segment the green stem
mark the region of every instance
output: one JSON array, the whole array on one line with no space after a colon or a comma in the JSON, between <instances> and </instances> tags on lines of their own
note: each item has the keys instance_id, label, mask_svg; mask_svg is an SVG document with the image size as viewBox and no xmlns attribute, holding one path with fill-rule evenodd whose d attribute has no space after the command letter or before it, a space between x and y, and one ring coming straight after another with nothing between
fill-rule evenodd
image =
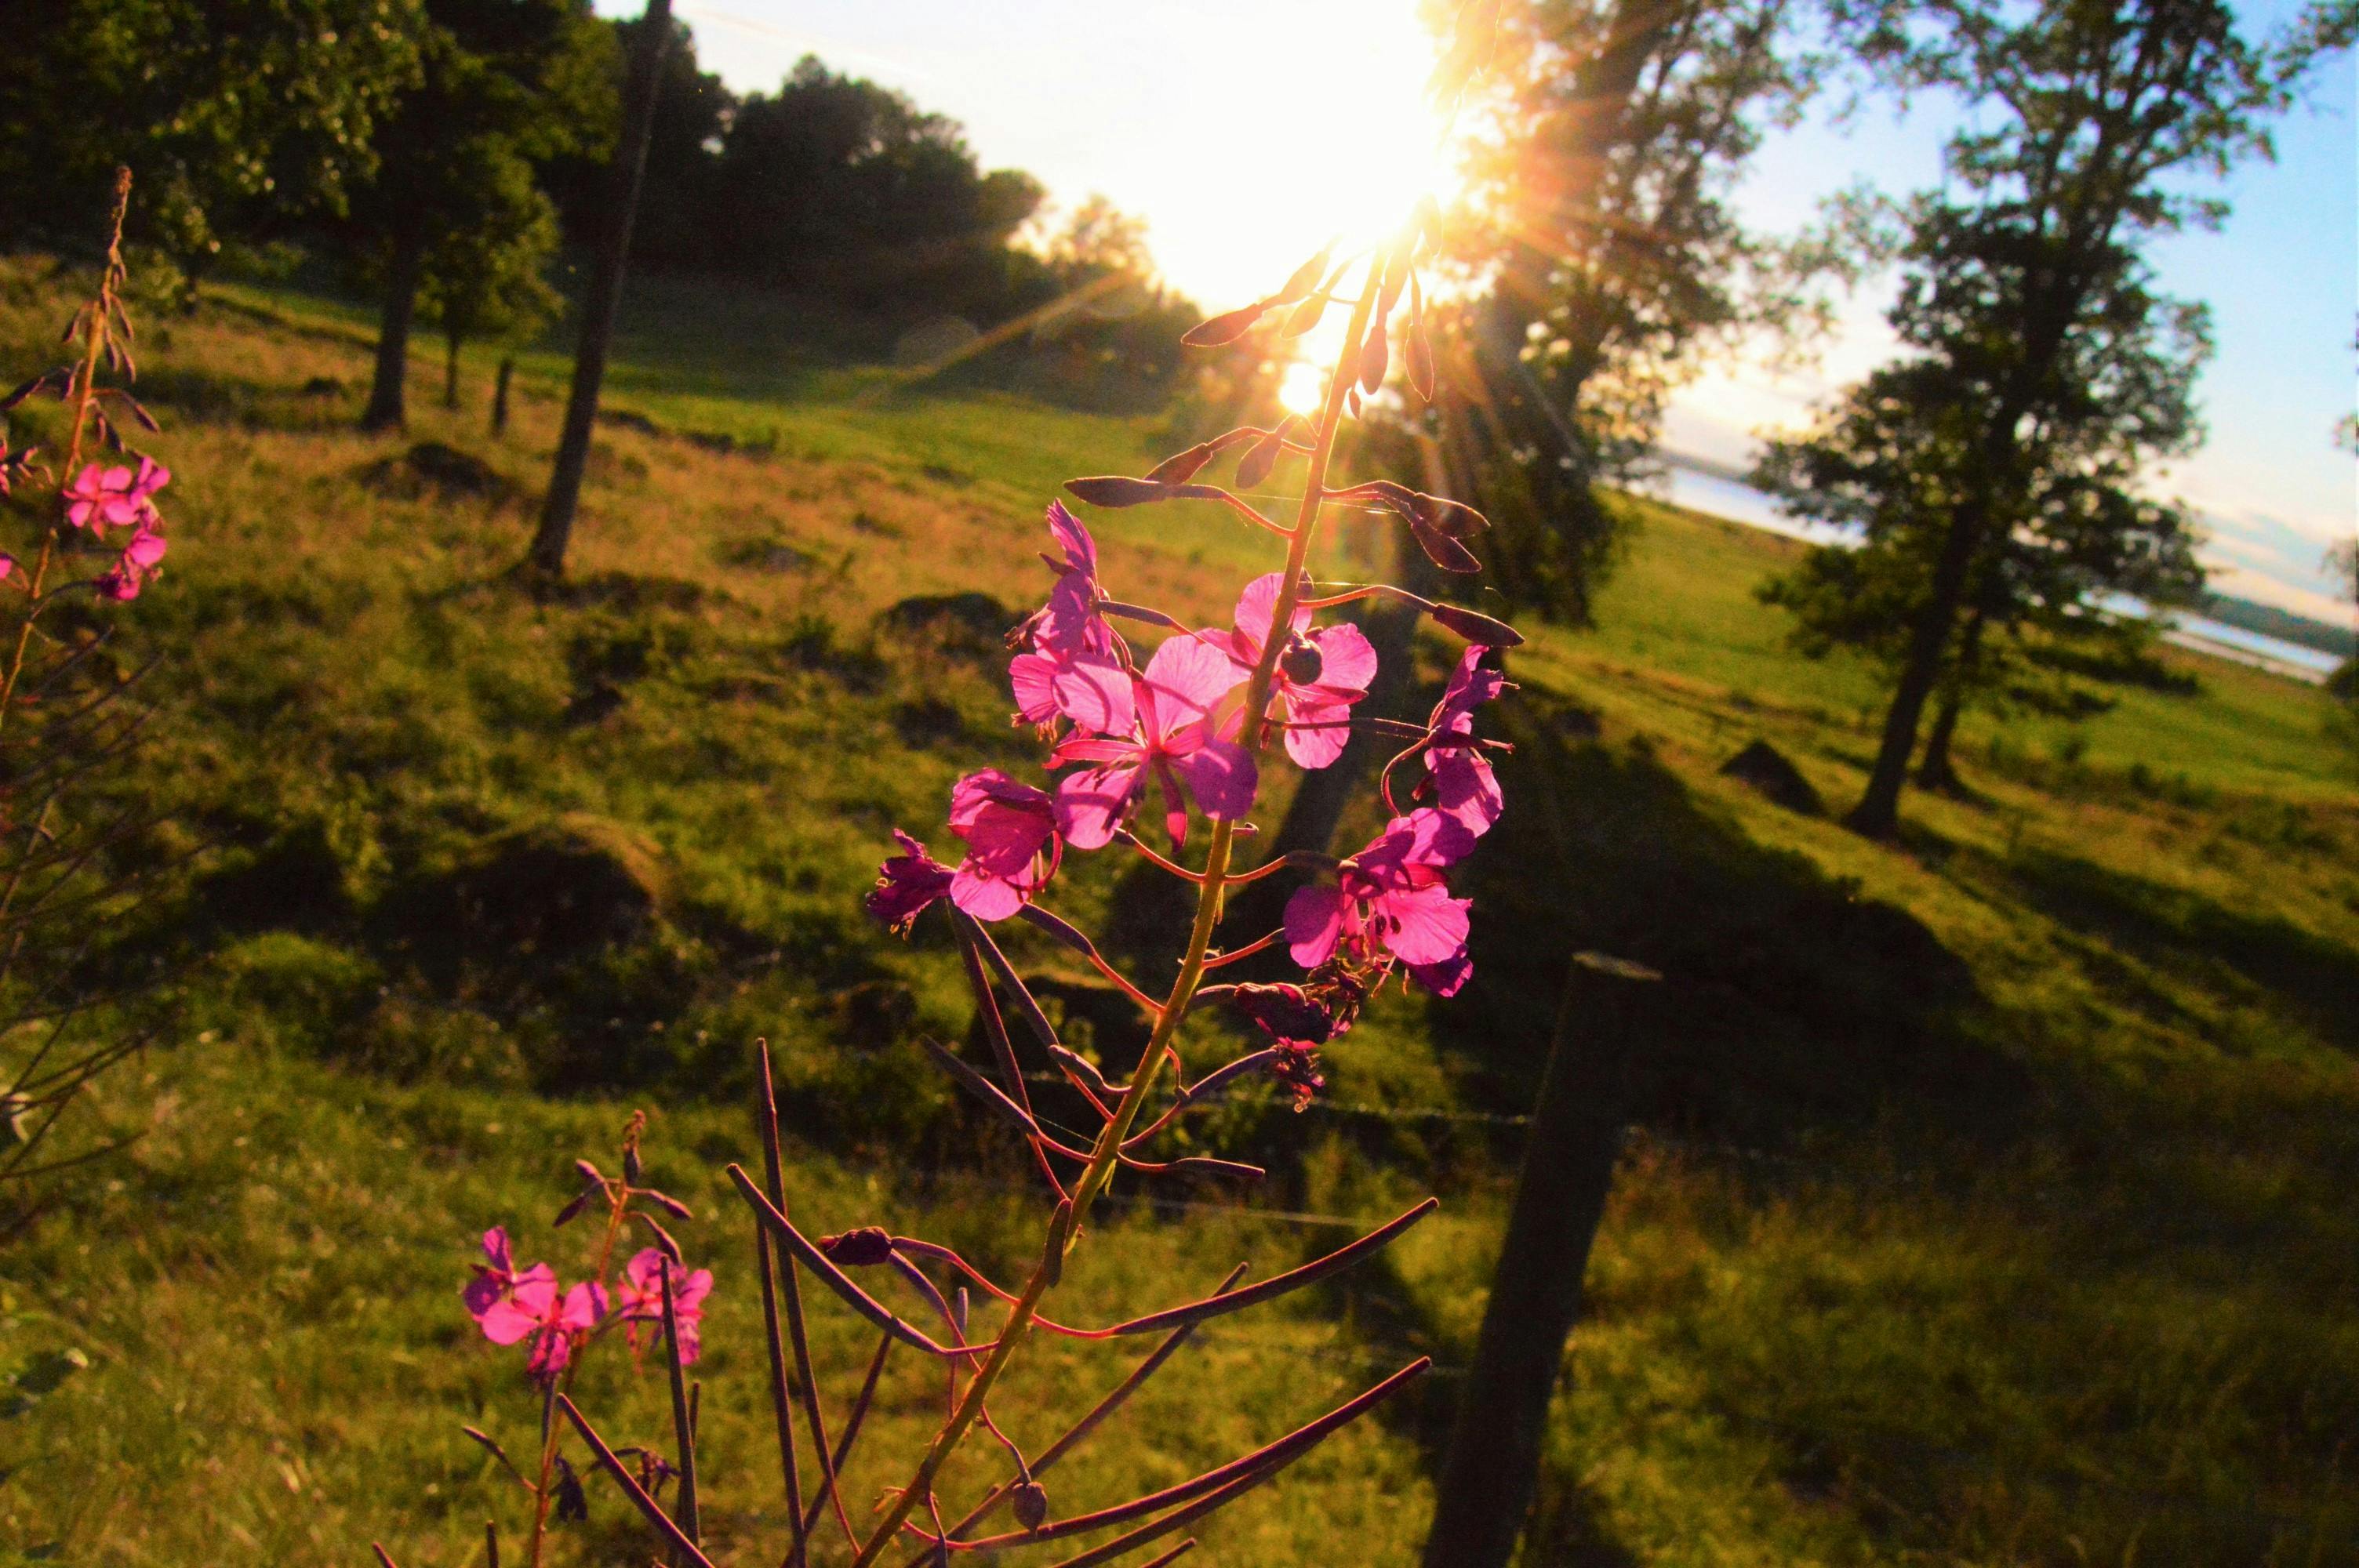
<instances>
[{"instance_id":1,"label":"green stem","mask_svg":"<svg viewBox=\"0 0 2359 1568\"><path fill-rule=\"evenodd\" d=\"M1095 1141L1089 1164L1050 1227L1043 1256L1012 1309L990 1357L923 1457L910 1483L897 1495L855 1559L852 1568L869 1568L894 1540L978 1416L994 1384L1029 1329L1040 1301L1060 1275L1063 1254L1071 1249L1092 1205L1112 1181L1122 1146L1157 1080L1169 1044L1201 980L1212 934L1221 917L1224 883L1234 836L1233 823L1216 820L1212 829L1194 919L1178 978L1159 1013L1131 1085ZM1302 575L1325 492L1325 480L1375 295L1379 257L1351 319L1330 384L1295 524L1291 530L1279 598L1261 654L1246 684L1245 742L1254 753L1266 748L1271 732L1265 713L1285 640L1277 631L1288 624L1300 596Z\"/></svg>"}]
</instances>

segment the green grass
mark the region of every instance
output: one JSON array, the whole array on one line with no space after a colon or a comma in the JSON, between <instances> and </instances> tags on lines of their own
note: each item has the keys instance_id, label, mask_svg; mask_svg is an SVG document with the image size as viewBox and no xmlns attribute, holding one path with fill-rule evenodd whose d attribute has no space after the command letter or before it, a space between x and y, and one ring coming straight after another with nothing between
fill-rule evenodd
<instances>
[{"instance_id":1,"label":"green grass","mask_svg":"<svg viewBox=\"0 0 2359 1568\"><path fill-rule=\"evenodd\" d=\"M473 1232L500 1220L570 1268L582 1240L543 1231L577 1152L602 1159L629 1104L656 1108L656 1171L704 1216L685 1239L719 1273L704 1370L714 1532L747 1563L777 1539L746 1233L718 1173L747 1152L746 1042L766 1033L779 1050L799 1204L822 1230L872 1219L950 1237L1012 1275L1038 1234L1021 1170L962 1115L913 1043L967 1026L954 960L937 934L893 942L855 910L891 826L929 827L959 772L1035 760L1006 723L995 633L1040 592L1038 509L1060 477L1151 461L1158 421L1090 416L977 392L891 393L825 330L764 301L657 287L627 336L612 403L652 423L601 431L569 590L535 597L511 580L555 431L561 362L528 354L510 437L481 431L487 359L469 360L470 410L446 415L421 362L407 438L353 435L367 340L329 305L255 291L143 325L176 543L167 579L129 615L126 659L156 650L156 731L121 792L169 810L200 870L163 903L149 946L176 968L165 1045L105 1086L101 1121L144 1140L59 1194L60 1207L0 1260L0 1377L69 1346L91 1364L0 1415L0 1543L90 1562L354 1563L381 1538L405 1565L468 1563L485 1515L519 1512L461 1422L528 1444L529 1393L456 1310ZM2359 823L2351 763L2316 690L2190 654L2200 696L2133 695L2087 725L1968 722L1965 799L1910 795L1898 850L1776 806L1717 771L1747 741L1768 738L1840 808L1863 782L1876 691L1862 666L1796 659L1752 588L1794 547L1771 536L1634 500L1635 533L1593 633L1537 633L1500 713L1511 811L1475 863L1477 983L1449 1007L1388 998L1329 1058L1333 1103L1513 1112L1527 1105L1566 952L1593 946L1648 961L1670 977L1636 1035L1639 1121L1570 1355L1529 1563L2331 1563L2359 1530L2346 1428L2359 1400ZM1469 1355L1515 1142L1494 1124L1285 1110L1252 1098L1201 1135L1272 1165L1268 1206L1374 1220L1437 1188L1445 1210L1342 1288L1224 1325L1049 1487L1060 1514L1181 1476L1284 1430L1416 1354ZM1203 1530L1210 1561L1413 1563L1448 1378ZM1161 1303L1246 1260L1275 1272L1342 1236L1245 1213L1116 1215L1082 1249L1067 1310L1085 1319ZM1093 519L1125 595L1212 620L1266 552L1224 517L1125 513ZM1047 1358L1011 1385L1000 1415L1036 1446L1118 1371L1097 1355ZM36 364L62 297L34 263L0 271L0 351ZM660 1388L613 1360L584 1389L618 1434L659 1431ZM644 1562L618 1498L592 1485L593 1524L565 1535L563 1561ZM896 1365L875 1453L907 1455L940 1395ZM1094 926L1123 895L1103 856L1060 874L1058 907ZM820 1357L849 1379L869 1345L823 1310ZM974 591L996 602L912 622L912 600ZM861 1508L894 1479L882 1461L854 1477Z\"/></svg>"}]
</instances>

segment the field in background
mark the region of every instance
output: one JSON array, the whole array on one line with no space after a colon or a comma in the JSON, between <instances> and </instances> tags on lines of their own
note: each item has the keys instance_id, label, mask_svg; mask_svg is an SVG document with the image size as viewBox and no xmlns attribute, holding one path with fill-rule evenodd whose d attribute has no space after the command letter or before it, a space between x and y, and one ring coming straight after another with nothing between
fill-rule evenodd
<instances>
[{"instance_id":1,"label":"field in background","mask_svg":"<svg viewBox=\"0 0 2359 1568\"><path fill-rule=\"evenodd\" d=\"M802 1202L825 1229L884 1208L1012 1270L1032 1244L1018 1167L956 1108L913 1044L966 1027L949 955L881 936L855 909L892 825L930 830L959 772L1036 761L1006 721L997 635L1039 592L1038 512L1060 478L1151 461L1157 422L1086 417L995 394L904 394L760 306L657 287L615 382L567 591L538 600L512 586L557 417L558 362L531 358L507 440L483 434L485 363L469 362L467 410L445 415L422 352L408 438L354 436L366 335L316 302L244 293L149 327L144 390L166 423L176 553L125 653L167 652L139 792L172 808L203 870L156 936L176 1039L110 1087L108 1114L148 1136L10 1253L0 1284L0 1371L70 1347L92 1364L0 1417L0 1542L88 1561L353 1563L379 1536L406 1565L467 1563L484 1514L516 1505L458 1423L526 1433L529 1400L456 1310L473 1232L501 1219L541 1240L574 1153L597 1156L629 1104L654 1105L658 1170L705 1215L689 1245L719 1273L705 1373L720 1537L771 1538L747 1246L718 1171L746 1153L745 1043L766 1033L781 1050ZM1670 978L1636 1027L1638 1136L1593 1267L1594 1311L1571 1352L1533 1563L2329 1562L2359 1528L2346 1417L2359 1403L2359 1228L2346 1200L2359 1172L2359 806L2319 693L2207 659L2195 698L2135 693L2087 725L1968 722L1968 800L1912 798L1905 849L1877 849L1718 773L1751 740L1771 741L1839 810L1864 776L1874 685L1857 666L1795 660L1751 586L1793 546L1775 537L1634 501L1636 528L1593 633L1544 632L1514 663L1508 815L1475 868L1477 984L1453 1007L1391 1000L1330 1055L1331 1106L1299 1117L1249 1095L1207 1137L1270 1164L1273 1218L1130 1206L1087 1248L1079 1301L1109 1315L1247 1259L1275 1272L1437 1187L1445 1211L1345 1285L1283 1313L1238 1318L1049 1488L1059 1514L1217 1462L1421 1352L1451 1368L1469 1352L1502 1195L1568 950L1593 946L1653 963ZM1413 1561L1448 1377L1203 1531L1213 1562ZM1093 518L1124 593L1212 622L1262 552L1226 520L1175 512ZM61 297L36 262L0 272L0 345L36 366ZM633 1436L654 1431L657 1385L608 1369L590 1391ZM585 1561L636 1561L620 1502L594 1482ZM1060 879L1059 907L1095 923L1119 891L1103 856ZM898 1438L923 1428L940 1393L897 1367L883 1411ZM1115 1032L1074 993L1068 1033L1118 1054ZM835 1321L821 1350L846 1376L869 1348ZM1002 1414L1040 1442L1053 1411L1010 1402Z\"/></svg>"}]
</instances>

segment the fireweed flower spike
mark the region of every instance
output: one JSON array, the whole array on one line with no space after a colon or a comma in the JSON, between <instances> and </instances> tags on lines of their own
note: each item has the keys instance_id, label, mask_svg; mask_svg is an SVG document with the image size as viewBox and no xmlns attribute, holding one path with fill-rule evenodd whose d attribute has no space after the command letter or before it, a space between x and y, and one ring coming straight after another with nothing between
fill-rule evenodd
<instances>
[{"instance_id":1,"label":"fireweed flower spike","mask_svg":"<svg viewBox=\"0 0 2359 1568\"><path fill-rule=\"evenodd\" d=\"M930 1060L1028 1146L1041 1185L1045 1220L1025 1279L999 1281L938 1244L856 1227L815 1244L790 1217L767 1046L756 1054L762 1179L733 1165L728 1175L755 1221L784 1494L788 1568L911 1568L1097 1534L1071 1563L1126 1558L1267 1479L1427 1369L1415 1362L1287 1434L1178 1484L1092 1512L1060 1518L1038 1477L1170 1356L1197 1324L1313 1284L1372 1255L1431 1210L1430 1200L1311 1264L1099 1328L1077 1328L1046 1309L1075 1247L1103 1240L1092 1212L1119 1170L1144 1183L1226 1162L1153 1157L1167 1130L1250 1074L1271 1073L1298 1096L1319 1087L1317 1057L1397 966L1444 994L1466 981L1467 901L1451 895L1442 872L1476 842L1474 827L1436 806L1401 814L1374 844L1344 862L1289 855L1245 872L1231 869L1256 795L1261 754L1280 742L1302 766L1332 761L1349 728L1386 729L1412 741L1401 761L1477 744L1458 719L1473 685L1426 726L1358 719L1375 665L1356 633L1314 629L1304 611L1377 594L1408 599L1448 631L1498 647L1515 635L1496 621L1370 583L1312 601L1304 576L1328 505L1376 502L1455 570L1477 564L1463 544L1481 519L1462 503L1337 473L1342 424L1402 364L1431 370L1414 268L1440 242L1430 206L1395 241L1339 265L1322 253L1255 303L1220 315L1189 335L1199 345L1307 328L1331 304L1349 313L1317 416L1270 429L1250 425L1198 442L1140 476L1102 475L1067 482L1079 502L1109 508L1210 500L1284 548L1274 571L1247 585L1231 630L1207 633L1104 593L1096 544L1071 512L1049 508L1056 587L1010 640L1018 716L1051 737L1047 819L1038 792L997 773L973 773L953 792L949 824L966 849L954 868L899 832L866 907L896 929L947 899L987 1061L933 1044ZM1085 934L1031 902L1065 851L1143 844L1125 826L1153 794L1176 851L1143 859L1191 889L1196 912L1159 997L1112 968ZM842 1306L878 1335L875 1370L888 1353L927 1356L948 1380L948 1410L915 1463L858 1523L840 1481L876 1424L861 1422L870 1395L821 1400L807 1318ZM988 1405L1036 1336L1158 1336L1162 1345L1061 1439L1027 1455ZM1143 1051L1125 1063L1095 1064L1071 1050L986 921L1012 914L1094 962L1150 1020ZM1212 970L1263 946L1266 933L1223 931L1230 890L1246 880L1309 869L1319 881L1294 894L1283 935L1313 972L1300 986L1205 986ZM571 1401L552 1400L679 1562L703 1562L694 1508L665 1512ZM1271 1043L1190 1081L1182 1044L1191 1009L1218 999L1257 1023ZM1301 458L1301 491L1287 522L1199 475L1235 451L1239 490L1260 491L1283 453ZM952 1458L984 1433L1006 1450L1000 1478L965 1515L945 1507ZM946 1345L865 1291L845 1270L879 1263L949 1330ZM1084 1131L1071 1131L1035 1114L1027 1083L1045 1064L1073 1087ZM1497 7L1476 2L1462 13L1455 81L1480 66ZM693 1425L674 1362L681 1493L694 1490ZM1115 621L1173 633L1140 668ZM1180 859L1195 809L1210 819L1199 858ZM828 1409L849 1412L832 1436Z\"/></svg>"},{"instance_id":2,"label":"fireweed flower spike","mask_svg":"<svg viewBox=\"0 0 2359 1568\"><path fill-rule=\"evenodd\" d=\"M1290 757L1302 768L1323 768L1338 759L1348 742L1350 709L1365 697L1378 668L1375 651L1357 626L1345 622L1313 630L1311 611L1298 607L1273 674L1272 706L1285 724L1285 746ZM1207 632L1201 635L1229 656L1244 679L1258 664L1268 638L1281 584L1281 574L1271 573L1249 582L1237 601L1231 633ZM1242 723L1241 712L1229 728L1232 735Z\"/></svg>"},{"instance_id":3,"label":"fireweed flower spike","mask_svg":"<svg viewBox=\"0 0 2359 1568\"><path fill-rule=\"evenodd\" d=\"M1220 734L1214 711L1246 676L1226 654L1191 634L1167 638L1133 685L1134 726L1128 735L1070 738L1052 752L1049 764L1088 763L1060 780L1056 791L1057 827L1074 849L1095 849L1110 842L1144 797L1152 781L1165 804L1165 827L1175 846L1185 842L1189 796L1214 822L1234 821L1250 809L1257 789L1257 767L1249 751Z\"/></svg>"}]
</instances>

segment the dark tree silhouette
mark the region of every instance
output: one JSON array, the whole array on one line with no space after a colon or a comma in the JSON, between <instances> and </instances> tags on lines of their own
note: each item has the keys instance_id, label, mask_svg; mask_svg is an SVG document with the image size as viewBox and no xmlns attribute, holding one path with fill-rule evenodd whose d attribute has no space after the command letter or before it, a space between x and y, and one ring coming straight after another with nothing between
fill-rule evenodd
<instances>
[{"instance_id":1,"label":"dark tree silhouette","mask_svg":"<svg viewBox=\"0 0 2359 1568\"><path fill-rule=\"evenodd\" d=\"M1473 480L1494 526L1484 564L1511 602L1580 623L1610 557L1614 524L1593 487L1644 470L1658 432L1662 405L1703 339L1788 314L1806 253L1768 245L1743 232L1725 203L1728 189L1768 122L1793 112L1819 81L1823 61L1799 42L1801 0L1747 0L1723 6L1690 0L1526 0L1505 7L1469 176L1483 222L1462 225L1458 257L1492 286L1462 309L1447 313L1441 421L1453 470Z\"/></svg>"},{"instance_id":2,"label":"dark tree silhouette","mask_svg":"<svg viewBox=\"0 0 2359 1568\"><path fill-rule=\"evenodd\" d=\"M88 191L103 188L118 165L136 169L128 234L160 248L193 280L212 265L227 243L273 234L307 215L342 215L352 187L375 169L375 140L399 94L417 81L423 13L419 0L8 0L5 47L0 57L0 190L6 190L11 243L41 234L89 245Z\"/></svg>"},{"instance_id":3,"label":"dark tree silhouette","mask_svg":"<svg viewBox=\"0 0 2359 1568\"><path fill-rule=\"evenodd\" d=\"M424 0L428 23L421 43L422 77L377 136L377 176L354 203L359 268L382 289L382 317L371 395L361 422L365 429L394 428L403 424L408 339L430 254L484 230L486 212L515 205L514 192L531 184L538 166L565 154L595 147L611 136L614 110L609 64L613 33L591 16L586 0Z\"/></svg>"},{"instance_id":4,"label":"dark tree silhouette","mask_svg":"<svg viewBox=\"0 0 2359 1568\"><path fill-rule=\"evenodd\" d=\"M1814 436L1773 453L1764 477L1806 483L1820 470L1844 475L1851 492L1821 503L1789 487L1788 502L1809 515L1864 512L1886 520L1913 564L1914 584L1877 571L1879 592L1899 591L1897 674L1869 785L1849 822L1868 836L1890 836L1925 707L1955 664L1960 627L1985 592L2007 601L2018 529L2053 540L2071 531L2101 544L2114 531L2158 541L2175 528L2127 488L2143 464L2195 438L2189 383L2203 346L2200 315L2152 293L2143 250L2156 236L2221 219L2223 204L2185 194L2186 180L2268 152L2267 127L2321 52L2349 43L2354 9L2348 0L2315 10L2265 44L2245 41L2222 0L2140 0L2100 7L2048 0L2031 11L1995 0L1936 0L1875 9L1865 46L1871 63L1903 87L1945 90L1981 111L1950 141L1948 186L1909 204L1902 294L1889 317L1907 353L1842 399Z\"/></svg>"},{"instance_id":5,"label":"dark tree silhouette","mask_svg":"<svg viewBox=\"0 0 2359 1568\"><path fill-rule=\"evenodd\" d=\"M649 0L636 39L639 53L633 62L622 138L614 159L610 227L601 244L590 295L585 304L560 441L529 557L532 567L552 576L562 574L596 416L603 378L623 290L632 232L662 80L663 60L673 36L669 0Z\"/></svg>"}]
</instances>

